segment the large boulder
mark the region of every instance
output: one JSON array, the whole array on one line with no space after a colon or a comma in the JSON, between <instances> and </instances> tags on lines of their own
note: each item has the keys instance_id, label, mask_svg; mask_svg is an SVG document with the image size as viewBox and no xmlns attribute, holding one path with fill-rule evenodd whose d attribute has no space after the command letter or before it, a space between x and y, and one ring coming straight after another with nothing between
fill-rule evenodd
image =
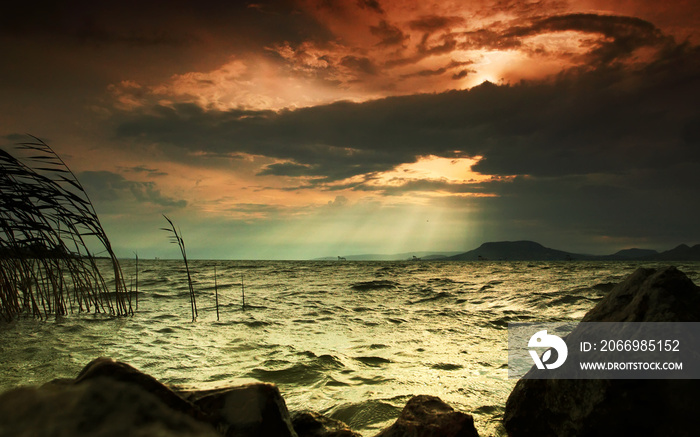
<instances>
[{"instance_id":1,"label":"large boulder","mask_svg":"<svg viewBox=\"0 0 700 437\"><path fill-rule=\"evenodd\" d=\"M296 437L284 400L275 385L260 383L215 390L177 393L151 376L143 373L128 365L108 358L99 358L89 363L76 378L55 380L38 388L26 387L15 389L0 395L0 436L45 436L49 437L88 436L106 437L141 436L169 437L182 436L212 437L216 436L237 437Z\"/></svg>"},{"instance_id":2,"label":"large boulder","mask_svg":"<svg viewBox=\"0 0 700 437\"><path fill-rule=\"evenodd\" d=\"M211 421L211 417L177 394L167 386L160 382L150 375L144 373L125 363L116 361L111 358L104 357L100 357L87 364L81 371L73 382L75 384L81 384L99 378L105 378L112 381L136 386L160 399L165 405L174 410L188 415L196 419L203 421ZM59 381L65 385L66 380Z\"/></svg>"},{"instance_id":3,"label":"large boulder","mask_svg":"<svg viewBox=\"0 0 700 437\"><path fill-rule=\"evenodd\" d=\"M524 379L518 381L507 401L504 417L505 428L511 437L528 436L618 436L622 435L667 436L694 436L700 434L696 415L700 407L700 380L692 380ZM618 285L583 318L583 322L700 322L700 289L685 274L672 267L657 269L639 269ZM569 336L577 336L576 328Z\"/></svg>"},{"instance_id":4,"label":"large boulder","mask_svg":"<svg viewBox=\"0 0 700 437\"><path fill-rule=\"evenodd\" d=\"M254 383L236 387L215 390L195 392L189 398L197 408L209 415L217 425L218 430L226 437L297 437L285 402L276 385L264 383Z\"/></svg>"},{"instance_id":5,"label":"large boulder","mask_svg":"<svg viewBox=\"0 0 700 437\"><path fill-rule=\"evenodd\" d=\"M126 436L147 437L214 437L218 435L212 426L167 406L155 395L134 384L123 383L104 377L96 377L78 384L48 384L41 387L24 387L11 390L0 395L0 436L53 437L122 437Z\"/></svg>"},{"instance_id":6,"label":"large boulder","mask_svg":"<svg viewBox=\"0 0 700 437\"><path fill-rule=\"evenodd\" d=\"M457 411L437 397L425 395L415 396L409 400L394 424L380 432L376 437L478 437L478 432L474 426L473 417L467 414Z\"/></svg>"}]
</instances>

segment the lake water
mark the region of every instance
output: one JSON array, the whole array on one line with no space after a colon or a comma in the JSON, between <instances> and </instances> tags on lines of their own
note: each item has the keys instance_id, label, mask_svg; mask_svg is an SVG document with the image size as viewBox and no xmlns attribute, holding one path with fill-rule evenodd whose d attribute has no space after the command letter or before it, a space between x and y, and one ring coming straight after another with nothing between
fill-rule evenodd
<instances>
[{"instance_id":1,"label":"lake water","mask_svg":"<svg viewBox=\"0 0 700 437\"><path fill-rule=\"evenodd\" d=\"M91 359L106 355L126 362L164 382L196 388L208 388L258 381L277 383L291 411L309 408L342 420L367 437L393 422L411 395L434 394L458 409L473 414L481 436L498 435L505 402L516 381L507 379L507 323L578 321L612 286L641 266L656 267L656 263L618 262L352 262L191 261L199 315L193 324L185 270L181 261L139 261L139 309L133 317L116 319L82 314L49 321L24 320L0 325L0 390L24 384L39 384L58 377L74 377ZM700 263L676 263L696 284L700 283ZM214 278L216 266L221 320L216 320ZM122 261L126 277L134 277L134 261ZM241 280L245 286L246 310L241 309Z\"/></svg>"}]
</instances>

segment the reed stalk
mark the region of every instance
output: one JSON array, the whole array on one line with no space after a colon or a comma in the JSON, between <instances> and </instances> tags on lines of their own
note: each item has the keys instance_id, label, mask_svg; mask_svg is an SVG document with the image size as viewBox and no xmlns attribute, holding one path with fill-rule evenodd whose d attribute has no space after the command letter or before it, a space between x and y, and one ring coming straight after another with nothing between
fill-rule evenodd
<instances>
[{"instance_id":1,"label":"reed stalk","mask_svg":"<svg viewBox=\"0 0 700 437\"><path fill-rule=\"evenodd\" d=\"M34 136L31 141L17 144L16 149L25 156L21 159L0 148L0 317L9 321L23 315L44 319L53 314L57 317L78 311L108 312L117 316L133 314L120 265L86 191L64 161L45 143ZM95 257L88 247L88 241L95 241L103 247L111 262L115 280L115 290L111 293L97 265Z\"/></svg>"},{"instance_id":2,"label":"reed stalk","mask_svg":"<svg viewBox=\"0 0 700 437\"><path fill-rule=\"evenodd\" d=\"M139 268L138 264L139 260L138 255L139 254L135 253L135 306L137 311L138 309L139 300L138 291L138 282Z\"/></svg>"},{"instance_id":3,"label":"reed stalk","mask_svg":"<svg viewBox=\"0 0 700 437\"><path fill-rule=\"evenodd\" d=\"M217 321L219 321L220 320L219 315L219 307L218 290L217 277L217 273L216 264L214 267L214 276L215 296L216 311L217 317Z\"/></svg>"},{"instance_id":4,"label":"reed stalk","mask_svg":"<svg viewBox=\"0 0 700 437\"><path fill-rule=\"evenodd\" d=\"M192 313L192 322L196 321L198 314L196 302L196 298L194 290L191 276L186 253L186 249L184 241L174 224L167 216L163 215L163 216L169 224L171 228L160 228L163 230L172 234L170 238L172 243L178 244L186 269Z\"/></svg>"},{"instance_id":5,"label":"reed stalk","mask_svg":"<svg viewBox=\"0 0 700 437\"><path fill-rule=\"evenodd\" d=\"M242 309L244 310L246 309L245 298L245 289L243 280L243 276L241 273L241 284L242 302Z\"/></svg>"}]
</instances>

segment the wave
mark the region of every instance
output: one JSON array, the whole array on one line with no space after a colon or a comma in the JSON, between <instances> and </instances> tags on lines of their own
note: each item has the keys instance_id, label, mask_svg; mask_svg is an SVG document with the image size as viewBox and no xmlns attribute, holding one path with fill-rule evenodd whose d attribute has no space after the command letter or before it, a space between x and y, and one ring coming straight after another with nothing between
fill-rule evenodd
<instances>
[{"instance_id":1,"label":"wave","mask_svg":"<svg viewBox=\"0 0 700 437\"><path fill-rule=\"evenodd\" d=\"M357 403L347 403L333 408L325 413L331 417L345 423L352 429L361 429L365 428L369 425L382 423L388 421L393 420L399 415L401 408L384 401L378 400L370 400Z\"/></svg>"},{"instance_id":2,"label":"wave","mask_svg":"<svg viewBox=\"0 0 700 437\"><path fill-rule=\"evenodd\" d=\"M464 366L458 364L448 363L436 363L429 366L432 368L438 370L444 370L449 371L462 369Z\"/></svg>"},{"instance_id":3,"label":"wave","mask_svg":"<svg viewBox=\"0 0 700 437\"><path fill-rule=\"evenodd\" d=\"M298 354L307 357L305 361L293 363L285 360L269 360L262 363L263 367L253 368L247 375L261 381L282 384L290 384L304 386L309 386L316 385L320 383L327 383L330 377L327 372L333 370L342 370L345 366L337 357L326 354L318 356L309 351L305 351ZM285 367L277 368L281 366Z\"/></svg>"},{"instance_id":4,"label":"wave","mask_svg":"<svg viewBox=\"0 0 700 437\"><path fill-rule=\"evenodd\" d=\"M490 325L499 329L507 328L509 323L524 322L538 318L535 316L523 315L519 315L509 316L507 315L490 321L489 323Z\"/></svg>"},{"instance_id":5,"label":"wave","mask_svg":"<svg viewBox=\"0 0 700 437\"><path fill-rule=\"evenodd\" d=\"M578 295L564 295L566 296L561 296L553 299L549 301L549 305L567 305L576 304L582 301L590 301L589 297Z\"/></svg>"},{"instance_id":6,"label":"wave","mask_svg":"<svg viewBox=\"0 0 700 437\"><path fill-rule=\"evenodd\" d=\"M351 285L351 288L358 291L365 291L381 289L396 288L399 284L393 281L387 280L374 280L372 281L356 282Z\"/></svg>"},{"instance_id":7,"label":"wave","mask_svg":"<svg viewBox=\"0 0 700 437\"><path fill-rule=\"evenodd\" d=\"M414 304L429 302L453 297L452 293L446 292L440 292L432 296L414 301L410 301L409 304L413 305Z\"/></svg>"},{"instance_id":8,"label":"wave","mask_svg":"<svg viewBox=\"0 0 700 437\"><path fill-rule=\"evenodd\" d=\"M383 365L392 363L392 361L386 358L375 356L362 356L360 357L355 357L354 359L368 366L374 367L378 367Z\"/></svg>"}]
</instances>

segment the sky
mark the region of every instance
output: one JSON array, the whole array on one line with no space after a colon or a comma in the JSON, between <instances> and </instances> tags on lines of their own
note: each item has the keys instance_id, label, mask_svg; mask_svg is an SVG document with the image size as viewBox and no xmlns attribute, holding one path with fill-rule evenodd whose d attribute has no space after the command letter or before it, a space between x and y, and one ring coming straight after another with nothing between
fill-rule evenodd
<instances>
[{"instance_id":1,"label":"sky","mask_svg":"<svg viewBox=\"0 0 700 437\"><path fill-rule=\"evenodd\" d=\"M633 247L666 250L682 243L700 244L700 2L688 0L665 2L646 0L525 1L513 0L446 1L318 0L242 2L212 1L105 1L28 2L0 7L0 146L9 151L29 133L49 143L72 169L87 190L118 256L177 258L180 253L161 229L164 213L180 227L190 258L235 259L308 259L326 256L432 251L468 251L487 241L533 240L552 248L599 255Z\"/></svg>"}]
</instances>

